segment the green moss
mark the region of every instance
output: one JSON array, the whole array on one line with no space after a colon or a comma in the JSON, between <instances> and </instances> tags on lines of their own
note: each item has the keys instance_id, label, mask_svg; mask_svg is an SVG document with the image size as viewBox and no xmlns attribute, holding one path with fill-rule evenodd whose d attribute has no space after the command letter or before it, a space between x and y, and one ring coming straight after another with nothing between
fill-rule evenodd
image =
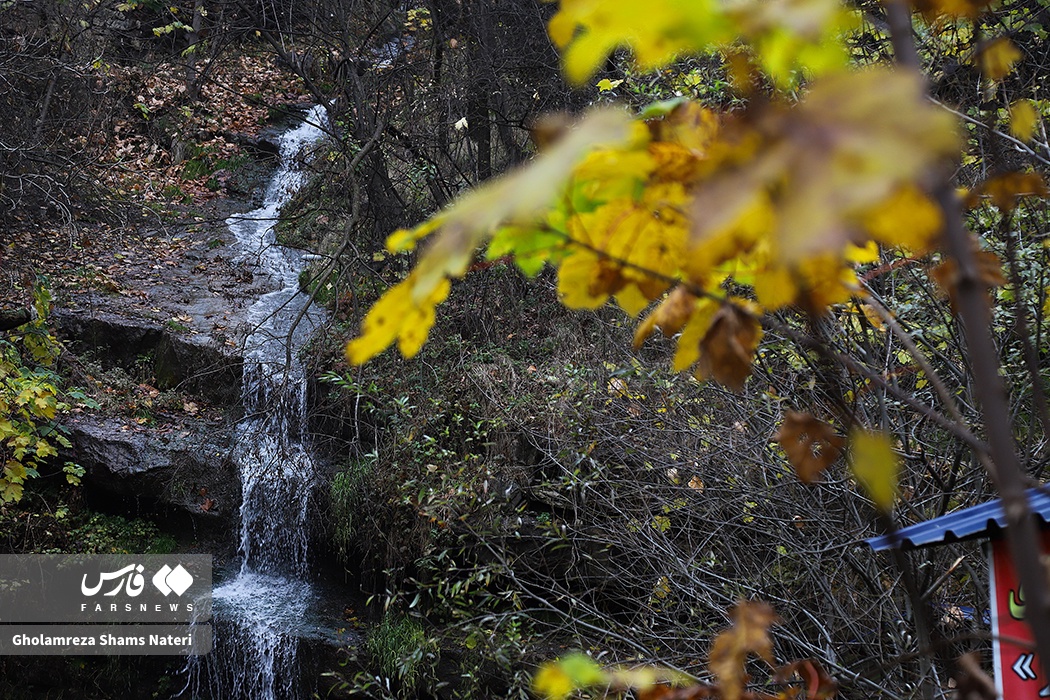
<instances>
[{"instance_id":1,"label":"green moss","mask_svg":"<svg viewBox=\"0 0 1050 700\"><path fill-rule=\"evenodd\" d=\"M132 553L167 554L177 550L177 540L149 520L100 513L87 508L76 489L64 483L64 479L44 484L34 483L23 501L0 510L0 551L19 553L67 553L74 554Z\"/></svg>"},{"instance_id":2,"label":"green moss","mask_svg":"<svg viewBox=\"0 0 1050 700\"><path fill-rule=\"evenodd\" d=\"M323 278L314 279L308 269L300 272L298 280L300 289L305 292L312 294L315 302L321 305L327 306L333 302L338 295L338 288L334 278L330 275Z\"/></svg>"},{"instance_id":3,"label":"green moss","mask_svg":"<svg viewBox=\"0 0 1050 700\"><path fill-rule=\"evenodd\" d=\"M83 553L126 553L167 554L175 551L177 544L174 538L160 532L156 525L148 521L140 519L128 519L118 516L96 513L89 516L85 522L70 532L74 542L75 551Z\"/></svg>"}]
</instances>

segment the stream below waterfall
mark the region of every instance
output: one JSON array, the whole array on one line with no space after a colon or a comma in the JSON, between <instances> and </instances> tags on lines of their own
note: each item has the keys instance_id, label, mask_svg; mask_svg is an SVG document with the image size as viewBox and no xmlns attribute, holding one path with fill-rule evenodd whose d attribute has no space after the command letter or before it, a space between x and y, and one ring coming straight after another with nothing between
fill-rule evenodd
<instances>
[{"instance_id":1,"label":"stream below waterfall","mask_svg":"<svg viewBox=\"0 0 1050 700\"><path fill-rule=\"evenodd\" d=\"M297 354L326 315L299 290L298 276L303 264L303 252L275 244L275 229L279 211L307 181L303 161L308 150L324 136L325 107L315 105L302 123L279 136L280 161L259 208L227 219L227 225L237 239L243 258L261 273L274 279L281 288L263 296L249 309L249 332L245 340L242 397L244 416L237 428L237 441L233 453L243 487L240 515L239 569L230 572L213 593L215 649L209 656L191 660L188 669L188 692L195 698L250 698L254 700L293 700L302 697L298 656L300 640L321 626L315 617L316 594L309 578L308 553L310 525L308 519L318 478L307 429L305 370Z\"/></svg>"}]
</instances>

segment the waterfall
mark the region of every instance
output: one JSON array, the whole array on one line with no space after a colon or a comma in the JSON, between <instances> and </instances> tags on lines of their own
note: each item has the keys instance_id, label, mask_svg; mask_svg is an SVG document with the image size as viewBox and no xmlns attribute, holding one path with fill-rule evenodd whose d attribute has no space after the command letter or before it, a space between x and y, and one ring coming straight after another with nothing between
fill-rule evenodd
<instances>
[{"instance_id":1,"label":"waterfall","mask_svg":"<svg viewBox=\"0 0 1050 700\"><path fill-rule=\"evenodd\" d=\"M302 265L302 252L275 245L275 229L278 211L306 183L301 161L308 148L323 136L324 107L315 106L302 124L280 136L280 162L259 208L226 220L246 259L283 286L259 298L248 313L249 332L245 340L242 398L245 414L237 429L237 441L233 453L242 484L239 572L213 591L215 650L208 656L190 661L188 688L194 698L290 700L300 697L297 667L298 627L303 625L314 594L308 580L309 507L316 476L307 433L305 372L297 354L325 314L299 292L298 275Z\"/></svg>"}]
</instances>

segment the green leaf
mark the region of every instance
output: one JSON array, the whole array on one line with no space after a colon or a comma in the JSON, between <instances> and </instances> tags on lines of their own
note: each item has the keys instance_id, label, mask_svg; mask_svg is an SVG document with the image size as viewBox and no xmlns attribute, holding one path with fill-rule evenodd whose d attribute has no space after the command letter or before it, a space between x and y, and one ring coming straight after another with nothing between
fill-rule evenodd
<instances>
[{"instance_id":1,"label":"green leaf","mask_svg":"<svg viewBox=\"0 0 1050 700\"><path fill-rule=\"evenodd\" d=\"M643 120L648 120L655 119L666 116L679 106L690 101L688 97L677 97L671 99L659 101L646 106L639 114L639 118Z\"/></svg>"},{"instance_id":2,"label":"green leaf","mask_svg":"<svg viewBox=\"0 0 1050 700\"><path fill-rule=\"evenodd\" d=\"M5 479L0 478L0 502L6 503L9 502L16 502L20 500L23 492L23 486L20 484L13 483Z\"/></svg>"}]
</instances>

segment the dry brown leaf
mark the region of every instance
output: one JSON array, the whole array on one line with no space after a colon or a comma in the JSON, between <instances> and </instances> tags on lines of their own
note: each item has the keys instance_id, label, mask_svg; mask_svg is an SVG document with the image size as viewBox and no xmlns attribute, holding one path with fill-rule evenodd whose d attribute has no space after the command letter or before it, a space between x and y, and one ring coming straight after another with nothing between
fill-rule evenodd
<instances>
[{"instance_id":1,"label":"dry brown leaf","mask_svg":"<svg viewBox=\"0 0 1050 700\"><path fill-rule=\"evenodd\" d=\"M836 695L838 690L837 684L815 659L801 659L779 669L775 677L778 682L786 684L796 675L802 679L805 684L805 700L828 700Z\"/></svg>"},{"instance_id":2,"label":"dry brown leaf","mask_svg":"<svg viewBox=\"0 0 1050 700\"><path fill-rule=\"evenodd\" d=\"M746 380L750 375L754 354L762 335L761 325L756 319L734 305L723 305L715 314L709 328L700 343L701 352L696 375L702 378L711 378L735 391L741 391Z\"/></svg>"},{"instance_id":3,"label":"dry brown leaf","mask_svg":"<svg viewBox=\"0 0 1050 700\"><path fill-rule=\"evenodd\" d=\"M572 126L572 117L565 113L549 113L537 118L529 127L530 135L539 152L545 150L551 146L567 134Z\"/></svg>"},{"instance_id":4,"label":"dry brown leaf","mask_svg":"<svg viewBox=\"0 0 1050 700\"><path fill-rule=\"evenodd\" d=\"M787 411L774 440L780 444L801 481L807 484L815 482L821 474L826 469L841 455L845 442L842 437L836 434L832 426L807 413Z\"/></svg>"},{"instance_id":5,"label":"dry brown leaf","mask_svg":"<svg viewBox=\"0 0 1050 700\"><path fill-rule=\"evenodd\" d=\"M1007 284L1002 271L1002 262L994 252L979 250L974 253L978 279L989 289ZM957 289L961 279L957 263L954 259L948 259L930 270L930 274L936 282L948 296L953 308L957 308Z\"/></svg>"},{"instance_id":6,"label":"dry brown leaf","mask_svg":"<svg viewBox=\"0 0 1050 700\"><path fill-rule=\"evenodd\" d=\"M637 350L655 327L659 327L665 337L671 337L676 333L680 332L695 310L697 297L682 286L678 286L673 290L639 326L634 337L634 346Z\"/></svg>"},{"instance_id":7,"label":"dry brown leaf","mask_svg":"<svg viewBox=\"0 0 1050 700\"><path fill-rule=\"evenodd\" d=\"M982 14L993 0L912 0L912 5L925 16L928 21L933 21L945 17L954 17L975 18Z\"/></svg>"},{"instance_id":8,"label":"dry brown leaf","mask_svg":"<svg viewBox=\"0 0 1050 700\"><path fill-rule=\"evenodd\" d=\"M988 198L994 206L1005 212L1012 211L1016 206L1019 198L1027 196L1048 197L1048 189L1040 174L1032 172L1018 172L1014 171L990 177L969 193L966 199L966 205L970 208L977 206L983 198Z\"/></svg>"},{"instance_id":9,"label":"dry brown leaf","mask_svg":"<svg viewBox=\"0 0 1050 700\"><path fill-rule=\"evenodd\" d=\"M743 697L745 685L748 679L745 669L746 659L752 652L773 666L772 641L768 633L770 626L778 620L770 605L760 602L743 601L730 610L733 626L719 634L712 645L709 667L716 677L723 700L739 700Z\"/></svg>"},{"instance_id":10,"label":"dry brown leaf","mask_svg":"<svg viewBox=\"0 0 1050 700\"><path fill-rule=\"evenodd\" d=\"M666 685L655 685L637 692L639 700L701 700L718 697L717 689L704 683L685 687L674 687Z\"/></svg>"}]
</instances>

